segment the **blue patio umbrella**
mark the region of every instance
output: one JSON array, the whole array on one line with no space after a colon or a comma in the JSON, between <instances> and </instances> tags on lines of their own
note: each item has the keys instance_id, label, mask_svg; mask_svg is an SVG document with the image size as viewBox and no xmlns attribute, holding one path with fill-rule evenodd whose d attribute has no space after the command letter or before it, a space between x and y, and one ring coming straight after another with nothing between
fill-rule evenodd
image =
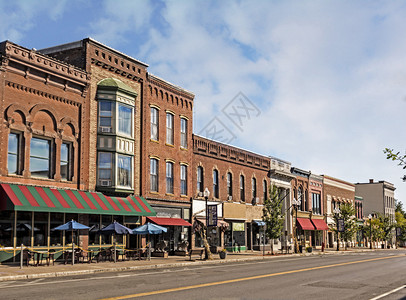
<instances>
[{"instance_id":1,"label":"blue patio umbrella","mask_svg":"<svg viewBox=\"0 0 406 300\"><path fill-rule=\"evenodd\" d=\"M107 226L101 229L100 232L104 234L117 234L121 235L128 234L132 234L133 232L132 230L121 224L115 221L114 222Z\"/></svg>"},{"instance_id":2,"label":"blue patio umbrella","mask_svg":"<svg viewBox=\"0 0 406 300\"><path fill-rule=\"evenodd\" d=\"M136 234L159 234L163 232L167 232L167 228L151 223L147 223L137 228L133 229L133 233Z\"/></svg>"},{"instance_id":3,"label":"blue patio umbrella","mask_svg":"<svg viewBox=\"0 0 406 300\"><path fill-rule=\"evenodd\" d=\"M73 220L70 221L62 225L55 227L54 230L74 230L85 229L89 229L89 227L80 223L77 222Z\"/></svg>"},{"instance_id":4,"label":"blue patio umbrella","mask_svg":"<svg viewBox=\"0 0 406 300\"><path fill-rule=\"evenodd\" d=\"M72 245L73 243L73 230L88 229L89 229L89 227L80 223L77 222L73 220L70 221L62 225L58 226L52 229L54 230L58 230L62 231L71 230L72 232Z\"/></svg>"}]
</instances>

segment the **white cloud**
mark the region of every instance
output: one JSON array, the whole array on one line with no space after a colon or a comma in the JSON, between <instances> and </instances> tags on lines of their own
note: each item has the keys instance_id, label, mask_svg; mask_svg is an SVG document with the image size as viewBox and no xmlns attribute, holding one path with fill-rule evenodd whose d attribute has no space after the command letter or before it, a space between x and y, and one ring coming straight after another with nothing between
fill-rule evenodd
<instances>
[{"instance_id":1,"label":"white cloud","mask_svg":"<svg viewBox=\"0 0 406 300\"><path fill-rule=\"evenodd\" d=\"M66 0L55 1L51 0L16 0L14 1L0 0L0 41L7 40L19 43L28 32L36 26L36 19L40 16L49 18L54 21L62 16L68 3L72 4L73 3Z\"/></svg>"}]
</instances>

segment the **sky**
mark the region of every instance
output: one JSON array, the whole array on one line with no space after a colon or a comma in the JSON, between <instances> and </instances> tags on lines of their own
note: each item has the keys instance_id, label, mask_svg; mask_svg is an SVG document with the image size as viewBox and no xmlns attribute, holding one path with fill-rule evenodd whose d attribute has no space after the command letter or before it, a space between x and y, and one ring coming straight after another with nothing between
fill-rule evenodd
<instances>
[{"instance_id":1,"label":"sky","mask_svg":"<svg viewBox=\"0 0 406 300\"><path fill-rule=\"evenodd\" d=\"M394 162L387 160L383 148L390 147L404 154L406 146L405 118L406 106L406 1L254 1L217 1L61 0L0 0L0 40L9 40L27 48L41 49L90 37L148 64L149 72L194 93L194 132L212 138L267 156L272 156L291 162L293 166L319 174L324 174L354 183L367 182L371 179L388 181L396 185L395 197L406 205L406 184L401 179L406 172Z\"/></svg>"}]
</instances>

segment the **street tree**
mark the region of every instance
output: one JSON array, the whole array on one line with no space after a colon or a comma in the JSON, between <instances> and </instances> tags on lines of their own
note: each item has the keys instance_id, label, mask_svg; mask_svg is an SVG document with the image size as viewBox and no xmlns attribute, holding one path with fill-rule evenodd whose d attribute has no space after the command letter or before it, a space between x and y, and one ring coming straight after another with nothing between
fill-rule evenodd
<instances>
[{"instance_id":1,"label":"street tree","mask_svg":"<svg viewBox=\"0 0 406 300\"><path fill-rule=\"evenodd\" d=\"M211 260L213 259L213 256L210 250L210 245L209 245L206 233L207 233L207 229L206 225L196 219L195 218L193 225L193 229L194 233L197 233L201 238L202 239L205 250L206 255L206 259Z\"/></svg>"},{"instance_id":2,"label":"street tree","mask_svg":"<svg viewBox=\"0 0 406 300\"><path fill-rule=\"evenodd\" d=\"M382 238L382 233L380 221L378 218L372 217L366 221L363 228L364 236L368 237L370 243L377 242L381 240Z\"/></svg>"},{"instance_id":3,"label":"street tree","mask_svg":"<svg viewBox=\"0 0 406 300\"><path fill-rule=\"evenodd\" d=\"M382 151L387 155L387 159L394 161L396 161L400 167L401 166L404 169L406 169L406 154L402 154L398 151L397 153L394 149L386 148ZM403 181L406 181L406 175L403 177Z\"/></svg>"},{"instance_id":4,"label":"street tree","mask_svg":"<svg viewBox=\"0 0 406 300\"><path fill-rule=\"evenodd\" d=\"M385 242L390 242L393 234L394 224L391 220L389 216L385 216L385 215L379 213L378 216L381 233L382 241Z\"/></svg>"},{"instance_id":5,"label":"street tree","mask_svg":"<svg viewBox=\"0 0 406 300\"><path fill-rule=\"evenodd\" d=\"M354 236L358 229L358 226L356 222L355 213L355 209L351 203L344 203L340 205L340 209L338 213L334 217L335 223L331 229L332 231L337 233L337 250L339 250L339 244L340 240L344 242L345 246L345 249L347 249L347 243L353 240ZM338 230L338 220L342 218L344 225L344 231L340 232Z\"/></svg>"},{"instance_id":6,"label":"street tree","mask_svg":"<svg viewBox=\"0 0 406 300\"><path fill-rule=\"evenodd\" d=\"M403 244L405 244L406 240L406 219L403 213L399 211L396 211L395 213L396 227L400 228L400 236L397 236L397 240Z\"/></svg>"},{"instance_id":7,"label":"street tree","mask_svg":"<svg viewBox=\"0 0 406 300\"><path fill-rule=\"evenodd\" d=\"M269 189L269 197L264 201L263 216L262 218L266 225L266 229L265 233L271 242L271 250L272 256L274 253L273 244L273 240L278 238L282 235L284 219L284 213L282 213L282 204L283 200L279 194L278 189L275 185L271 185Z\"/></svg>"}]
</instances>

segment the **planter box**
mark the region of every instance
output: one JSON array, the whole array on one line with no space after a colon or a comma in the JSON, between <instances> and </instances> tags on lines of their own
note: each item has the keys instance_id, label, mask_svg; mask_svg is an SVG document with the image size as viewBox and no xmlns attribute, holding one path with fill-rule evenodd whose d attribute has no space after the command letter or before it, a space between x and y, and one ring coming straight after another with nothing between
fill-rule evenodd
<instances>
[{"instance_id":1,"label":"planter box","mask_svg":"<svg viewBox=\"0 0 406 300\"><path fill-rule=\"evenodd\" d=\"M168 258L168 252L152 252L152 256L155 257L159 257Z\"/></svg>"},{"instance_id":2,"label":"planter box","mask_svg":"<svg viewBox=\"0 0 406 300\"><path fill-rule=\"evenodd\" d=\"M174 255L179 256L186 256L187 254L187 252L186 251L176 250L178 251L174 251Z\"/></svg>"}]
</instances>

